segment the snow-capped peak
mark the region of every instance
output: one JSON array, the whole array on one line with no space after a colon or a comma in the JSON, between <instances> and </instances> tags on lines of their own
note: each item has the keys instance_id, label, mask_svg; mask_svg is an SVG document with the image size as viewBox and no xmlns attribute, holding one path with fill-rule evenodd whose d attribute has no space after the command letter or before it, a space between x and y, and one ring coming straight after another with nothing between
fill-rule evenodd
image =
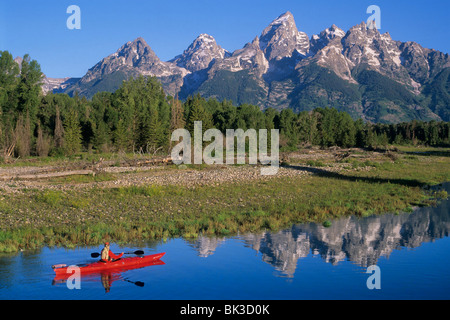
<instances>
[{"instance_id":1,"label":"snow-capped peak","mask_svg":"<svg viewBox=\"0 0 450 320\"><path fill-rule=\"evenodd\" d=\"M204 33L199 35L187 49L180 55L176 57L170 61L176 64L181 67L185 68L192 72L207 68L211 62L216 59L222 59L229 53L219 46L213 36Z\"/></svg>"},{"instance_id":2,"label":"snow-capped peak","mask_svg":"<svg viewBox=\"0 0 450 320\"><path fill-rule=\"evenodd\" d=\"M287 23L290 21L294 21L294 18L291 12L287 11L287 12L281 15L270 24L270 26L282 24Z\"/></svg>"},{"instance_id":3,"label":"snow-capped peak","mask_svg":"<svg viewBox=\"0 0 450 320\"><path fill-rule=\"evenodd\" d=\"M291 12L288 11L280 16L271 23L268 27L264 29L260 37L260 46L269 61L273 59L279 60L286 57L291 57L295 50L304 56L308 53L310 44L309 41L309 37L303 32L298 31L294 18Z\"/></svg>"}]
</instances>

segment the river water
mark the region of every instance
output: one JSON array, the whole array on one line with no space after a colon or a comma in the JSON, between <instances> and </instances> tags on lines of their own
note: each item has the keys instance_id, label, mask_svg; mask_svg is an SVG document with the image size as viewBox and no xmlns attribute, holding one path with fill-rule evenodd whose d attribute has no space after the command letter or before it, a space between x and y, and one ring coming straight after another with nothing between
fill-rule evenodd
<instances>
[{"instance_id":1,"label":"river water","mask_svg":"<svg viewBox=\"0 0 450 320\"><path fill-rule=\"evenodd\" d=\"M0 255L0 300L47 300L51 299L64 300L129 300L279 300L326 299L450 299L450 237L450 200L444 200L437 207L417 208L412 213L388 214L364 218L350 217L334 221L329 229L317 224L300 224L276 233L266 232L219 238L202 237L189 241L180 238L148 243L144 246L112 247L114 252L127 252L141 249L147 254L166 252L161 264L106 275L96 274L81 278L78 288L73 286L75 282L56 279L51 265L64 263L69 265L96 261L89 256L93 252L99 252L101 247L78 248L73 250L58 248L44 248L36 252L24 252L12 255ZM450 182L442 186L450 193ZM368 271L370 266L376 266L375 272ZM380 285L374 288L367 283Z\"/></svg>"}]
</instances>

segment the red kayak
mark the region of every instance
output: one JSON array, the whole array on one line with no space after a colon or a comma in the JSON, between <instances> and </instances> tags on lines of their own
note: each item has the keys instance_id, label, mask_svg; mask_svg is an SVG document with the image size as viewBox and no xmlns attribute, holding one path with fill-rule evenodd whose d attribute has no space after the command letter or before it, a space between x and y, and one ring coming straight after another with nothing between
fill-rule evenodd
<instances>
[{"instance_id":1,"label":"red kayak","mask_svg":"<svg viewBox=\"0 0 450 320\"><path fill-rule=\"evenodd\" d=\"M164 253L157 254L139 257L122 258L113 262L106 262L98 261L90 264L84 265L79 265L80 270L81 274L93 273L108 270L126 269L132 267L136 267L148 265L159 260L166 254ZM52 267L58 277L63 275L70 276L74 272L69 270L70 266L64 265L57 265Z\"/></svg>"}]
</instances>

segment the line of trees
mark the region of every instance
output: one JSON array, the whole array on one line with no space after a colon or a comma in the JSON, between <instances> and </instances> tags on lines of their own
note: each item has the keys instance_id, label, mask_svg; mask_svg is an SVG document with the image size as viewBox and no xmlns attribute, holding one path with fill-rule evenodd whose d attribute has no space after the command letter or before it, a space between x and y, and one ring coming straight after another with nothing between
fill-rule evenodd
<instances>
[{"instance_id":1,"label":"line of trees","mask_svg":"<svg viewBox=\"0 0 450 320\"><path fill-rule=\"evenodd\" d=\"M90 101L83 97L49 93L43 96L41 89L42 73L37 62L25 55L20 67L7 51L0 53L0 156L4 159L12 157L73 155L81 151L114 152L124 152L167 153L171 147L170 137L173 130L183 128L193 131L194 121L203 121L203 130L214 127L225 133L225 129L280 129L280 146L286 150L294 150L301 145L352 147L378 147L390 144L416 144L439 145L450 143L450 126L448 122L429 122L415 121L397 124L372 124L352 119L349 114L330 108L321 108L296 114L290 109L279 111L270 108L263 111L257 106L246 104L235 107L231 101L219 101L215 99L205 99L198 95L189 98L184 102L166 95L157 79L152 77L140 77L123 82L122 86L114 93L98 92Z\"/></svg>"}]
</instances>

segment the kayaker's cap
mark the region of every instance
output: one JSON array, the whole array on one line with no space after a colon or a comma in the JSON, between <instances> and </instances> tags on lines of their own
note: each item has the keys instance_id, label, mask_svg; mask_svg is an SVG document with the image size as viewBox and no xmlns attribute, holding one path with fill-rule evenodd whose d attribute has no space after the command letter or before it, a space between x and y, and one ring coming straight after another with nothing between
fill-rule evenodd
<instances>
[{"instance_id":1,"label":"kayaker's cap","mask_svg":"<svg viewBox=\"0 0 450 320\"><path fill-rule=\"evenodd\" d=\"M104 242L106 243L104 244L109 246L109 242Z\"/></svg>"}]
</instances>

